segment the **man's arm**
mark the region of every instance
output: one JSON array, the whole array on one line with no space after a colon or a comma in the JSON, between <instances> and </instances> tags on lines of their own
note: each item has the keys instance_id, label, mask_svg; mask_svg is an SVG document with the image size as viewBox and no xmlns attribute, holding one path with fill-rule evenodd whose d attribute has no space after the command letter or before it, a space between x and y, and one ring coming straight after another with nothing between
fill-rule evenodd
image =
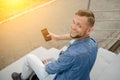
<instances>
[{"instance_id":1,"label":"man's arm","mask_svg":"<svg viewBox=\"0 0 120 80\"><path fill-rule=\"evenodd\" d=\"M70 35L70 34L59 35L49 32L49 35L47 36L52 36L50 37L54 40L71 40L72 39Z\"/></svg>"},{"instance_id":2,"label":"man's arm","mask_svg":"<svg viewBox=\"0 0 120 80\"><path fill-rule=\"evenodd\" d=\"M60 55L60 56L57 60L47 64L46 66L46 70L49 74L53 74L62 72L70 68L73 64L75 60L75 56L74 56L67 54L64 54ZM66 53L68 53L67 51Z\"/></svg>"}]
</instances>

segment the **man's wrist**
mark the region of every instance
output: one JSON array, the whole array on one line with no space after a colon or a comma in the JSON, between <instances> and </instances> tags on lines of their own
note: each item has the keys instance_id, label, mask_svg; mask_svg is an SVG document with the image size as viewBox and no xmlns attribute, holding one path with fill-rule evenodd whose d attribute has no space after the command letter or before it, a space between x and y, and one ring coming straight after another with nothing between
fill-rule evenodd
<instances>
[{"instance_id":1,"label":"man's wrist","mask_svg":"<svg viewBox=\"0 0 120 80\"><path fill-rule=\"evenodd\" d=\"M71 34L66 34L64 35L57 35L56 38L58 40L69 40L73 38L69 35Z\"/></svg>"}]
</instances>

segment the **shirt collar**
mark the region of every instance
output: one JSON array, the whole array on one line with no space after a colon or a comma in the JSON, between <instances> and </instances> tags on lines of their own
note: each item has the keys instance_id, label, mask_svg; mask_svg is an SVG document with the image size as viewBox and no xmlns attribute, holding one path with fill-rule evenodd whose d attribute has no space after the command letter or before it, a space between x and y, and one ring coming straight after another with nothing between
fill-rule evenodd
<instances>
[{"instance_id":1,"label":"shirt collar","mask_svg":"<svg viewBox=\"0 0 120 80\"><path fill-rule=\"evenodd\" d=\"M77 40L73 39L68 43L71 45L72 45L84 42L88 41L90 38L89 36L88 38Z\"/></svg>"}]
</instances>

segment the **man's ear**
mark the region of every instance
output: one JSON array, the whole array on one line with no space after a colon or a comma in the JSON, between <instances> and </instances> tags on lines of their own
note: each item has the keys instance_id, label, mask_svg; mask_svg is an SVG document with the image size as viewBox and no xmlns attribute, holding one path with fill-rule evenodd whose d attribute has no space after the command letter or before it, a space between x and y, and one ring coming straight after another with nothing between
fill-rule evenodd
<instances>
[{"instance_id":1,"label":"man's ear","mask_svg":"<svg viewBox=\"0 0 120 80\"><path fill-rule=\"evenodd\" d=\"M87 33L87 34L91 34L92 31L93 33L94 29L95 28L92 27L88 28Z\"/></svg>"}]
</instances>

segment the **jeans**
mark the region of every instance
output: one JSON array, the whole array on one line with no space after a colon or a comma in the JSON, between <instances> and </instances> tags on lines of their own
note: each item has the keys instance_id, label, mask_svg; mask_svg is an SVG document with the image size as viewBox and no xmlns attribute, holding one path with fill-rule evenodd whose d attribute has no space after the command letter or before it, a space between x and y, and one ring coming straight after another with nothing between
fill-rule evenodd
<instances>
[{"instance_id":1,"label":"jeans","mask_svg":"<svg viewBox=\"0 0 120 80\"><path fill-rule=\"evenodd\" d=\"M29 78L30 74L31 75L34 71L35 73L40 80L53 80L53 79L55 75L51 75L46 72L45 70L45 66L40 59L36 56L32 54L28 54L25 59L25 60L22 71L21 77L22 79L26 79Z\"/></svg>"}]
</instances>

